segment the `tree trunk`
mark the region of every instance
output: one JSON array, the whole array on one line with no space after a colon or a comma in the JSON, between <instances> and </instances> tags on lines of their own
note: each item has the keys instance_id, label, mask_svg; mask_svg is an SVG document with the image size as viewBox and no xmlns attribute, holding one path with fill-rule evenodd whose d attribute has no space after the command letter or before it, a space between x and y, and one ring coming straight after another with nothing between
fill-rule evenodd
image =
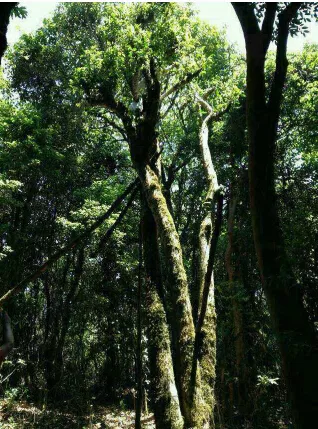
<instances>
[{"instance_id":1,"label":"tree trunk","mask_svg":"<svg viewBox=\"0 0 318 429\"><path fill-rule=\"evenodd\" d=\"M216 247L220 230L220 223L214 225L214 212L216 197L220 189L218 184L217 175L212 160L208 139L209 133L208 126L209 122L213 117L213 111L210 105L203 99L197 96L199 103L208 111L208 115L204 119L200 128L199 137L199 144L201 155L203 168L207 184L207 191L203 207L203 218L200 226L199 237L198 274L195 301L194 314L196 325L196 331L193 358L192 371L192 388L193 390L196 377L197 367L200 363L203 395L207 407L208 419L210 428L214 428L215 385L216 349L216 317L214 295L214 284L213 267ZM217 222L222 219L217 218Z\"/></svg>"},{"instance_id":2,"label":"tree trunk","mask_svg":"<svg viewBox=\"0 0 318 429\"><path fill-rule=\"evenodd\" d=\"M268 303L272 321L278 340L282 358L283 369L291 403L296 428L303 429L310 427L310 423L318 414L318 366L318 346L316 334L313 327L310 323L302 301L301 290L287 261L282 234L279 222L274 180L274 160L273 147L275 142L268 136L268 125L264 120L265 112L261 115L252 110L250 105L248 112L248 123L250 140L249 161L250 199L254 240L262 282Z\"/></svg>"},{"instance_id":3,"label":"tree trunk","mask_svg":"<svg viewBox=\"0 0 318 429\"><path fill-rule=\"evenodd\" d=\"M195 394L192 401L190 384L193 353L193 347L195 334L187 280L183 263L182 252L179 237L162 191L158 176L149 165L138 165L138 172L146 198L149 207L155 220L156 225L162 248L163 262L165 273L165 282L168 288L167 296L173 317L168 317L171 328L172 342L174 346L175 362L174 366L176 383L179 397L180 405L186 428L203 428L203 422L207 420L206 407L202 398L200 375L197 373Z\"/></svg>"},{"instance_id":4,"label":"tree trunk","mask_svg":"<svg viewBox=\"0 0 318 429\"><path fill-rule=\"evenodd\" d=\"M178 394L175 383L169 333L163 302L162 283L160 267L156 225L151 212L144 202L142 221L142 232L146 278L147 328L149 361L151 385L151 397L157 429L179 429L183 428L183 420L180 409Z\"/></svg>"},{"instance_id":5,"label":"tree trunk","mask_svg":"<svg viewBox=\"0 0 318 429\"><path fill-rule=\"evenodd\" d=\"M139 253L138 276L137 317L137 335L136 358L136 392L137 390L135 413L135 429L141 429L141 416L142 412L143 392L143 379L142 356L142 256L143 250L141 232L141 224L140 222L139 237Z\"/></svg>"},{"instance_id":6,"label":"tree trunk","mask_svg":"<svg viewBox=\"0 0 318 429\"><path fill-rule=\"evenodd\" d=\"M246 335L244 323L244 318L242 302L238 296L243 287L243 283L238 262L236 258L240 251L237 247L236 243L234 226L235 214L238 197L233 195L231 191L229 203L228 230L228 244L225 255L225 262L232 298L231 297L233 321L233 328L235 348L235 360L236 374L238 381L237 397L238 401L238 408L240 416L244 420L250 416L252 410L250 398L251 394L250 389L252 389L248 367L247 359L246 340L245 342Z\"/></svg>"}]
</instances>

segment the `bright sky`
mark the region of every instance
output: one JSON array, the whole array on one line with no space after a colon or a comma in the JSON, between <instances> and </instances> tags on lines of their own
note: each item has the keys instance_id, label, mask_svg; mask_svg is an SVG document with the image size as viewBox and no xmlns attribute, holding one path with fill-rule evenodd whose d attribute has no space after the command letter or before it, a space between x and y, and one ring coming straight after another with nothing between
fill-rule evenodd
<instances>
[{"instance_id":1,"label":"bright sky","mask_svg":"<svg viewBox=\"0 0 318 429\"><path fill-rule=\"evenodd\" d=\"M226 1L221 2L209 1L203 2L194 2L199 12L199 17L220 28L226 27L229 42L236 43L240 51L244 51L244 41L241 29L237 18L230 3ZM50 17L58 2L48 1L37 2L35 1L20 2L20 5L26 6L28 14L27 19L21 19L15 18L9 23L8 37L8 41L11 46L14 43L19 39L20 35L26 32L31 32L40 27L44 18ZM310 22L308 25L310 32L306 38L299 36L295 38L289 38L288 47L289 51L301 50L305 42L311 42L318 43L318 22Z\"/></svg>"}]
</instances>

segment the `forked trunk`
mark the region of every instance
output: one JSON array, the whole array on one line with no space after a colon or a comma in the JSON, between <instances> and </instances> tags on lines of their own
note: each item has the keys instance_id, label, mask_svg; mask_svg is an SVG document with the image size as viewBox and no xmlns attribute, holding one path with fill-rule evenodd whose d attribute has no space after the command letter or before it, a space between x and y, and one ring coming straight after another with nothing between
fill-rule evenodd
<instances>
[{"instance_id":1,"label":"forked trunk","mask_svg":"<svg viewBox=\"0 0 318 429\"><path fill-rule=\"evenodd\" d=\"M184 268L181 248L179 237L162 191L158 176L148 164L137 168L148 205L154 218L160 239L165 273L165 282L167 286L167 299L175 317L169 317L169 322L171 326L172 343L174 346L175 362L174 366L176 382L182 414L184 418L186 428L202 428L207 416L201 390L200 376L198 372L194 399L191 398L190 385L193 351L193 346L195 334L186 273Z\"/></svg>"}]
</instances>

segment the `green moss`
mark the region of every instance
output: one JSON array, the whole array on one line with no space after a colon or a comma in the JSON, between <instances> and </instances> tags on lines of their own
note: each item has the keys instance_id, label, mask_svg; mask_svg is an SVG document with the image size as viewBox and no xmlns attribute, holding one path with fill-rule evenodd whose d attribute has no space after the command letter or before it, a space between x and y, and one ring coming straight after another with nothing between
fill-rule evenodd
<instances>
[{"instance_id":1,"label":"green moss","mask_svg":"<svg viewBox=\"0 0 318 429\"><path fill-rule=\"evenodd\" d=\"M175 378L179 394L180 405L185 421L184 428L203 428L212 415L213 403L202 390L200 368L197 372L194 397L192 399L190 386L193 354L193 349L195 334L187 278L183 263L182 251L178 235L157 175L148 165L139 169L139 174L147 200L148 205L155 219L157 230L159 234L163 257L163 261L165 269L168 305L173 316L167 317L171 326L172 340L175 347Z\"/></svg>"}]
</instances>

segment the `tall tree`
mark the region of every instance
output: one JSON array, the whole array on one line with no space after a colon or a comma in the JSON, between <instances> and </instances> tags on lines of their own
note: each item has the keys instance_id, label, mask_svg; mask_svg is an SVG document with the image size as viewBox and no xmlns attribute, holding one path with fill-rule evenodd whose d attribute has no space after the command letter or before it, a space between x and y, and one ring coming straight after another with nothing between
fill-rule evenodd
<instances>
[{"instance_id":1,"label":"tall tree","mask_svg":"<svg viewBox=\"0 0 318 429\"><path fill-rule=\"evenodd\" d=\"M290 398L293 419L297 428L309 428L318 411L318 393L317 389L318 375L317 367L318 357L318 341L314 327L309 321L302 299L302 290L295 277L287 257L278 214L274 172L277 129L288 63L287 58L287 42L290 31L296 31L301 15L308 12L308 5L296 2L283 4L271 3L262 4L263 20L261 27L258 22L255 5L248 3L232 3L242 27L245 39L247 63L247 122L249 142L249 175L250 197L254 240L263 286L265 291L273 325L277 336L282 358L283 370ZM270 89L265 86L265 61L269 45L274 35L275 21L277 16L277 45L275 70Z\"/></svg>"},{"instance_id":2,"label":"tall tree","mask_svg":"<svg viewBox=\"0 0 318 429\"><path fill-rule=\"evenodd\" d=\"M26 44L21 44L21 55L24 50L29 51L29 58L35 59L42 84L34 91L33 71L23 68L24 60L20 55L16 56L18 73L14 73L14 81L23 96L29 98L33 93L38 100L51 100L65 95L72 103L77 102L90 107L109 124L118 137L128 143L133 166L138 174L148 206L156 223L157 238L160 249L166 305L166 317L171 333L171 352L174 363L173 367L180 407L186 427L201 427L205 424L213 425L213 389L209 388L214 376L214 368L209 377L201 377L202 362L207 361L206 370L210 364L215 365L215 355L204 360L204 355L214 354L214 346L202 347L199 353L193 353L195 338L195 322L192 315L189 286L179 237L175 222L170 212L161 182L160 174L152 164L159 151L160 120L163 113L174 101L179 92L200 74L202 67L214 77L221 71L224 78L227 72L227 48L222 36L208 26L200 23L193 15L192 9L174 4L149 4L144 5L74 4L62 6L53 19L51 27L40 30L35 38L25 38ZM204 308L200 321L202 327L205 314L213 314L205 310L206 306L214 305L212 301L207 302L211 277L210 273L207 284L200 298ZM47 56L39 56L38 49L43 44L53 57L60 58L60 62L54 61L56 68L53 72L47 61ZM197 360L195 383L191 383L193 359ZM206 343L216 337L214 332L206 336ZM58 75L62 86L51 85ZM72 55L68 52L70 45L74 47ZM45 71L39 69L38 64L43 64ZM64 44L69 42L68 48L64 49Z\"/></svg>"}]
</instances>

